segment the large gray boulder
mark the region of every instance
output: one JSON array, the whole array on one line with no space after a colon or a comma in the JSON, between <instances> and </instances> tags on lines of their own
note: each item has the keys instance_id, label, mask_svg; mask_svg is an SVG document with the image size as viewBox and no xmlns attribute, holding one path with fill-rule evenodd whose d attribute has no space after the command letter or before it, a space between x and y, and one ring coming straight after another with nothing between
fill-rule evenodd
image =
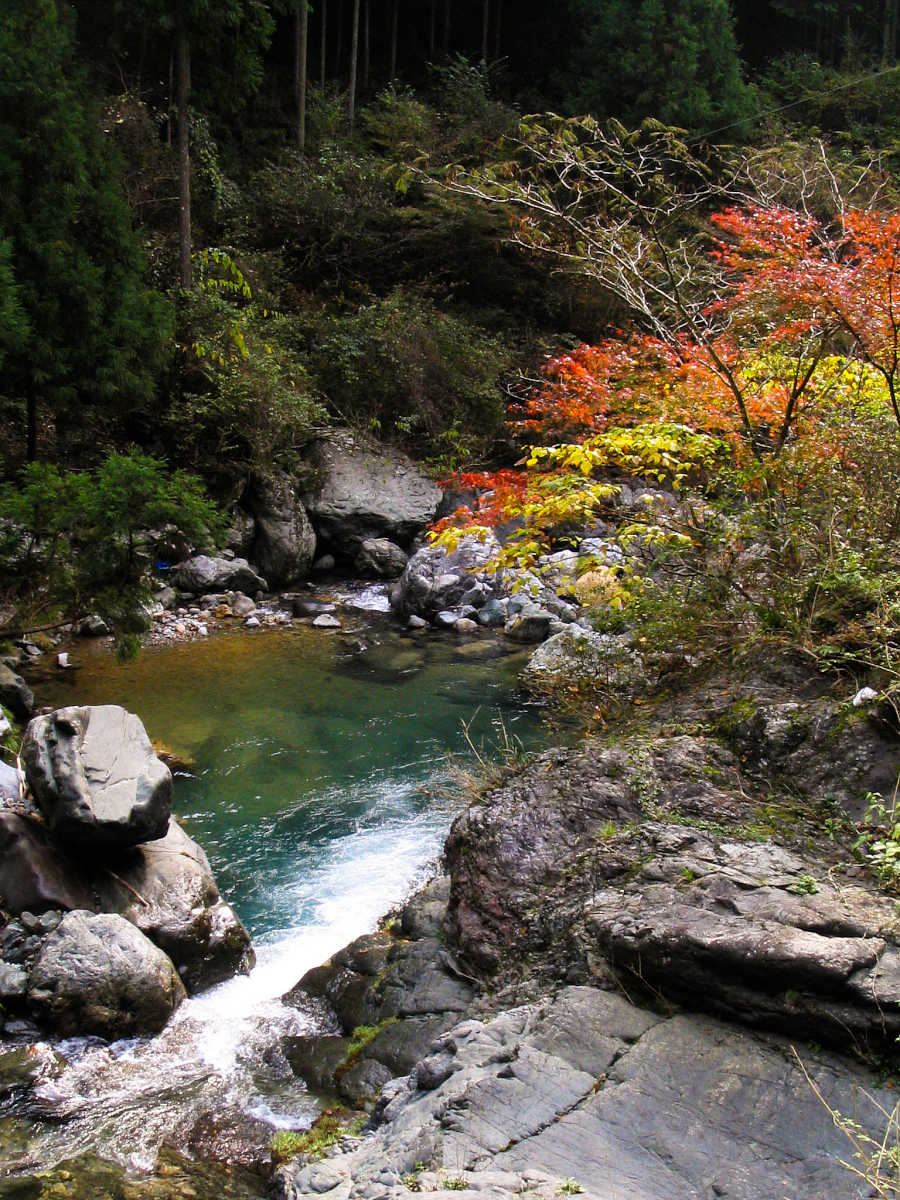
<instances>
[{"instance_id":1,"label":"large gray boulder","mask_svg":"<svg viewBox=\"0 0 900 1200\"><path fill-rule=\"evenodd\" d=\"M231 907L221 898L205 852L173 819L164 838L138 846L115 861L114 872L97 872L96 885L102 909L119 913L144 933L172 959L187 990L192 994L252 968L255 958L249 935Z\"/></svg>"},{"instance_id":2,"label":"large gray boulder","mask_svg":"<svg viewBox=\"0 0 900 1200\"><path fill-rule=\"evenodd\" d=\"M454 551L448 552L443 546L426 546L419 549L409 560L392 594L392 606L401 616L415 615L433 620L438 612L451 610L468 601L470 593L477 593L478 609L503 590L502 573L488 573L484 568L500 549L499 542L491 533L483 539L471 534L463 537Z\"/></svg>"},{"instance_id":3,"label":"large gray boulder","mask_svg":"<svg viewBox=\"0 0 900 1200\"><path fill-rule=\"evenodd\" d=\"M267 582L242 558L229 559L198 555L184 562L173 572L172 581L175 587L184 591L199 594L227 591L231 590L252 593L269 590Z\"/></svg>"},{"instance_id":4,"label":"large gray boulder","mask_svg":"<svg viewBox=\"0 0 900 1200\"><path fill-rule=\"evenodd\" d=\"M366 537L384 537L406 547L416 535L434 519L442 494L440 489L420 472L411 460L397 451L374 443L366 443L348 431L339 431L328 439L314 443L309 454L310 464L317 473L318 484L304 498L304 503L322 543L341 557L354 559Z\"/></svg>"},{"instance_id":5,"label":"large gray boulder","mask_svg":"<svg viewBox=\"0 0 900 1200\"><path fill-rule=\"evenodd\" d=\"M0 703L16 718L20 720L27 720L32 714L34 707L33 694L23 679L7 665L0 663Z\"/></svg>"},{"instance_id":6,"label":"large gray boulder","mask_svg":"<svg viewBox=\"0 0 900 1200\"><path fill-rule=\"evenodd\" d=\"M54 838L66 848L96 856L165 836L171 811L172 779L168 768L156 757L140 719L117 705L67 707L30 721L23 742L21 754L28 784Z\"/></svg>"},{"instance_id":7,"label":"large gray boulder","mask_svg":"<svg viewBox=\"0 0 900 1200\"><path fill-rule=\"evenodd\" d=\"M255 519L255 535L250 552L251 559L274 589L289 586L308 575L315 554L316 536L302 503L296 493L293 480L284 472L258 473L252 475L242 503Z\"/></svg>"},{"instance_id":8,"label":"large gray boulder","mask_svg":"<svg viewBox=\"0 0 900 1200\"><path fill-rule=\"evenodd\" d=\"M94 1034L112 1039L160 1031L186 994L171 960L134 926L118 915L76 911L66 914L55 931L47 937L28 976L28 1004L36 1016L62 1034Z\"/></svg>"},{"instance_id":9,"label":"large gray boulder","mask_svg":"<svg viewBox=\"0 0 900 1200\"><path fill-rule=\"evenodd\" d=\"M647 684L649 670L633 647L631 635L600 634L572 622L537 647L531 655L522 675L524 686L538 690L553 683L594 682L603 681L604 690L610 695L621 696L636 692Z\"/></svg>"}]
</instances>

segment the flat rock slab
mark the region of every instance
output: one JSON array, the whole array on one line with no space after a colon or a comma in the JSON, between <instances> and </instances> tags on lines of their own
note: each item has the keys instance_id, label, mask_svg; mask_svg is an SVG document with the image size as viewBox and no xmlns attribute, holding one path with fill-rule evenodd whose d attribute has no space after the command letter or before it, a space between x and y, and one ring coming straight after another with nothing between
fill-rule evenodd
<instances>
[{"instance_id":1,"label":"flat rock slab","mask_svg":"<svg viewBox=\"0 0 900 1200\"><path fill-rule=\"evenodd\" d=\"M115 914L95 914L77 910L66 915L55 930L46 939L28 976L28 1004L37 1017L63 1035L90 1034L113 1038L155 1033L161 1030L186 994L172 961L127 920Z\"/></svg>"},{"instance_id":2,"label":"flat rock slab","mask_svg":"<svg viewBox=\"0 0 900 1200\"><path fill-rule=\"evenodd\" d=\"M860 1183L839 1161L852 1157L852 1148L814 1092L786 1041L736 1030L709 1017L680 1015L668 1018L642 1010L617 995L586 987L569 987L537 1003L502 1012L486 1023L467 1019L438 1039L433 1052L406 1078L386 1085L378 1112L380 1126L355 1150L327 1160L327 1178L312 1167L281 1168L277 1194L288 1199L303 1195L406 1197L411 1176L421 1190L440 1195L461 1188L493 1197L526 1193L547 1198L575 1190L607 1200L779 1200L783 1197L859 1200ZM841 1058L809 1052L803 1065L831 1108L854 1114L864 1128L880 1138L884 1122L875 1102L892 1111L894 1098L863 1070Z\"/></svg>"},{"instance_id":3,"label":"flat rock slab","mask_svg":"<svg viewBox=\"0 0 900 1200\"><path fill-rule=\"evenodd\" d=\"M33 720L27 728L21 754L29 786L54 838L64 847L98 857L120 849L165 836L171 811L173 781L169 770L156 756L140 719L117 705L64 708Z\"/></svg>"}]
</instances>

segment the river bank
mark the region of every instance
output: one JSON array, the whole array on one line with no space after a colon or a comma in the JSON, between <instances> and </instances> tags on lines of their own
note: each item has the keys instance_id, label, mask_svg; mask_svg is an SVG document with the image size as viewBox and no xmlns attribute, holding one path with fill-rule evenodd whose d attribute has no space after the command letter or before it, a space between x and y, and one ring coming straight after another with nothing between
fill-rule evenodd
<instances>
[{"instance_id":1,"label":"river bank","mask_svg":"<svg viewBox=\"0 0 900 1200\"><path fill-rule=\"evenodd\" d=\"M895 1104L892 1080L900 1018L897 910L853 852L864 775L897 763L897 736L876 706L856 705L843 684L811 674L796 660L771 658L730 665L658 698L652 712L574 750L546 752L474 801L455 821L446 848L447 882L426 896L426 918L408 907L394 936L360 940L301 982L300 990L330 999L345 1040L327 1039L317 1059L307 1039L292 1059L301 1071L320 1079L329 1060L338 1092L367 1077L380 1083L370 1131L353 1149L278 1170L275 1196L402 1197L412 1191L555 1195L576 1192L619 1200L854 1198L866 1193L843 1160L875 1178L831 1113L850 1113L880 1144ZM362 1021L381 1029L347 1068L334 1069L334 1055ZM416 1009L417 990L473 995L469 1003ZM399 1001L391 981L409 960L422 962ZM408 1070L397 1071L398 1047L410 1044L421 1053Z\"/></svg>"}]
</instances>

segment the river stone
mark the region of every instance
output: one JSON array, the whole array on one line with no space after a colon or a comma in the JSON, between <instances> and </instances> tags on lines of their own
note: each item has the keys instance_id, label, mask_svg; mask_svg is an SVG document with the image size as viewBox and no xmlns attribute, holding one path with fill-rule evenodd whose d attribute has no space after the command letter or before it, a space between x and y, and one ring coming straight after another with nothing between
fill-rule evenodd
<instances>
[{"instance_id":1,"label":"river stone","mask_svg":"<svg viewBox=\"0 0 900 1200\"><path fill-rule=\"evenodd\" d=\"M340 1095L353 1104L372 1100L377 1096L381 1089L392 1077L392 1072L383 1064L367 1056L354 1061L338 1078L338 1088Z\"/></svg>"},{"instance_id":2,"label":"river stone","mask_svg":"<svg viewBox=\"0 0 900 1200\"><path fill-rule=\"evenodd\" d=\"M164 838L137 846L114 861L114 871L99 872L96 882L102 908L121 914L144 933L172 959L190 995L252 968L255 958L248 933L230 906L221 898L205 852L173 819Z\"/></svg>"},{"instance_id":3,"label":"river stone","mask_svg":"<svg viewBox=\"0 0 900 1200\"><path fill-rule=\"evenodd\" d=\"M0 803L10 800L17 801L19 797L19 777L15 768L0 760Z\"/></svg>"},{"instance_id":4,"label":"river stone","mask_svg":"<svg viewBox=\"0 0 900 1200\"><path fill-rule=\"evenodd\" d=\"M520 612L510 617L505 626L505 634L514 640L524 642L539 642L546 638L551 631L553 620L553 614L540 606L528 604Z\"/></svg>"},{"instance_id":5,"label":"river stone","mask_svg":"<svg viewBox=\"0 0 900 1200\"><path fill-rule=\"evenodd\" d=\"M362 542L354 564L354 571L362 577L392 579L401 575L408 561L408 556L398 545L386 538L367 538Z\"/></svg>"},{"instance_id":6,"label":"river stone","mask_svg":"<svg viewBox=\"0 0 900 1200\"><path fill-rule=\"evenodd\" d=\"M117 705L67 707L31 721L26 731L21 754L27 781L55 839L65 846L97 856L165 836L171 811L172 778L169 770L156 756L140 719Z\"/></svg>"},{"instance_id":7,"label":"river stone","mask_svg":"<svg viewBox=\"0 0 900 1200\"><path fill-rule=\"evenodd\" d=\"M274 589L289 586L309 574L316 547L316 536L302 503L296 493L294 480L284 472L274 471L270 473L253 472L242 502L255 519L255 534L250 557Z\"/></svg>"},{"instance_id":8,"label":"river stone","mask_svg":"<svg viewBox=\"0 0 900 1200\"><path fill-rule=\"evenodd\" d=\"M257 606L254 600L239 591L234 596L230 606L234 615L238 617L247 617L256 610Z\"/></svg>"},{"instance_id":9,"label":"river stone","mask_svg":"<svg viewBox=\"0 0 900 1200\"><path fill-rule=\"evenodd\" d=\"M72 909L95 907L90 880L81 863L70 860L53 844L43 826L16 813L0 809L0 907L10 915L28 911L39 912L55 908Z\"/></svg>"},{"instance_id":10,"label":"river stone","mask_svg":"<svg viewBox=\"0 0 900 1200\"><path fill-rule=\"evenodd\" d=\"M251 568L248 562L242 558L229 559L197 555L179 566L173 574L173 585L183 591L197 595L209 592L233 590L254 593L268 590L268 583Z\"/></svg>"},{"instance_id":11,"label":"river stone","mask_svg":"<svg viewBox=\"0 0 900 1200\"><path fill-rule=\"evenodd\" d=\"M457 608L476 583L499 589L502 583L499 573L486 575L483 568L499 550L499 543L493 534L488 534L483 540L473 535L463 537L454 551L448 553L444 547L431 545L420 548L409 560L392 594L392 607L402 616L418 615L432 620L440 611Z\"/></svg>"},{"instance_id":12,"label":"river stone","mask_svg":"<svg viewBox=\"0 0 900 1200\"><path fill-rule=\"evenodd\" d=\"M326 439L314 443L309 454L310 463L317 473L318 486L304 497L304 503L320 538L336 555L354 560L366 538L387 538L401 546L407 545L435 516L442 494L439 488L422 474L411 460L397 451L374 442L369 443L348 431L335 431Z\"/></svg>"},{"instance_id":13,"label":"river stone","mask_svg":"<svg viewBox=\"0 0 900 1200\"><path fill-rule=\"evenodd\" d=\"M170 959L134 926L118 915L76 911L66 914L57 929L47 937L29 974L28 1002L35 1014L62 1035L96 1034L111 1039L159 1032L185 996L184 988Z\"/></svg>"},{"instance_id":14,"label":"river stone","mask_svg":"<svg viewBox=\"0 0 900 1200\"><path fill-rule=\"evenodd\" d=\"M34 708L34 699L31 691L23 679L8 666L0 664L0 703L16 718L20 720L28 720Z\"/></svg>"}]
</instances>

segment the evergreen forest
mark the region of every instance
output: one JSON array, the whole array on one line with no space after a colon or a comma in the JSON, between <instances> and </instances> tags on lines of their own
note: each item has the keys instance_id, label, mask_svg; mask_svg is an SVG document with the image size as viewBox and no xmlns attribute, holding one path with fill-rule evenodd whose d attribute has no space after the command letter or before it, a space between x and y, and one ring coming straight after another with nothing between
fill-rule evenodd
<instances>
[{"instance_id":1,"label":"evergreen forest","mask_svg":"<svg viewBox=\"0 0 900 1200\"><path fill-rule=\"evenodd\" d=\"M600 624L634 623L685 643L761 634L798 640L832 663L864 652L891 674L900 613L894 580L900 475L900 210L900 82L896 0L519 0L114 0L4 0L0 14L0 440L4 626L18 630L137 585L135 531L168 521L215 539L238 483L254 471L297 471L308 441L338 424L407 450L441 481L454 480L469 500L435 530L449 546L465 532L517 524L504 553L524 566L564 543L566 525L602 512L615 474L650 478L698 497L690 529L651 519L625 533L647 559L647 572L593 572ZM66 548L91 544L101 551L79 566Z\"/></svg>"}]
</instances>

